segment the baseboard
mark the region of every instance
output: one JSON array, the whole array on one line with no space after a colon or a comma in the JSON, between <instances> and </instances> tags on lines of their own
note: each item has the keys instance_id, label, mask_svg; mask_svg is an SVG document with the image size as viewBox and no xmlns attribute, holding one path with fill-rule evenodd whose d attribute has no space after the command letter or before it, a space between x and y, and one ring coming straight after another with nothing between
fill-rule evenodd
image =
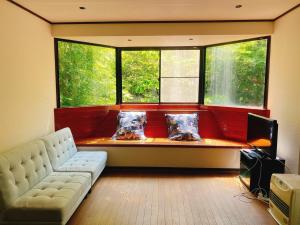
<instances>
[{"instance_id":1,"label":"baseboard","mask_svg":"<svg viewBox=\"0 0 300 225\"><path fill-rule=\"evenodd\" d=\"M103 172L104 174L116 172L137 173L157 173L178 174L230 174L239 175L240 171L239 169L217 168L185 168L179 167L181 168L171 167L133 167L107 166Z\"/></svg>"}]
</instances>

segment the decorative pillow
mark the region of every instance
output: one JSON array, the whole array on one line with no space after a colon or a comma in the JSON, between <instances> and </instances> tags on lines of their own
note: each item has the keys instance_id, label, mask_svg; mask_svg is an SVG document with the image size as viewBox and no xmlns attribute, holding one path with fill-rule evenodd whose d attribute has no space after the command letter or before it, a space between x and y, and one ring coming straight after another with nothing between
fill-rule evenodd
<instances>
[{"instance_id":1,"label":"decorative pillow","mask_svg":"<svg viewBox=\"0 0 300 225\"><path fill-rule=\"evenodd\" d=\"M165 114L166 118L168 127L169 139L173 140L182 141L199 141L200 137L198 133L198 116L197 112L192 114Z\"/></svg>"},{"instance_id":2,"label":"decorative pillow","mask_svg":"<svg viewBox=\"0 0 300 225\"><path fill-rule=\"evenodd\" d=\"M118 119L118 124L116 133L113 135L112 139L117 140L145 140L146 138L144 134L144 129L146 122L146 113L144 112L119 112L117 119Z\"/></svg>"}]
</instances>

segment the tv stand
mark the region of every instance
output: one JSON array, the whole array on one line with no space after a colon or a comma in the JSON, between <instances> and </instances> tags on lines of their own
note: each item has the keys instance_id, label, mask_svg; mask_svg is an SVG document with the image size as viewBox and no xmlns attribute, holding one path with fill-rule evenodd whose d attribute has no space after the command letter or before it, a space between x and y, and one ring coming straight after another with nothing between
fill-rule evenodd
<instances>
[{"instance_id":1,"label":"tv stand","mask_svg":"<svg viewBox=\"0 0 300 225\"><path fill-rule=\"evenodd\" d=\"M270 181L272 173L284 173L285 167L285 160L278 157L276 159L272 159L264 155L257 152L258 151L253 149L247 150L243 150L243 148L240 152L240 179L245 186L253 193L257 193L258 188L264 189L263 194L268 196L270 188Z\"/></svg>"},{"instance_id":2,"label":"tv stand","mask_svg":"<svg viewBox=\"0 0 300 225\"><path fill-rule=\"evenodd\" d=\"M262 159L267 157L268 156L259 150L257 149L243 149L240 151L243 151L247 156L248 154L249 158L257 158Z\"/></svg>"}]
</instances>

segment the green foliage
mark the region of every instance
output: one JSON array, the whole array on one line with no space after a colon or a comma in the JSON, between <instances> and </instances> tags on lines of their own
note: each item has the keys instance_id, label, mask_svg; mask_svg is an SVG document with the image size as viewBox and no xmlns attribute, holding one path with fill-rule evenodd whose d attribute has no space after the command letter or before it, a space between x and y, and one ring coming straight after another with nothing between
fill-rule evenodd
<instances>
[{"instance_id":1,"label":"green foliage","mask_svg":"<svg viewBox=\"0 0 300 225\"><path fill-rule=\"evenodd\" d=\"M246 106L262 106L264 98L265 76L267 42L267 40L256 40L254 41L244 42L240 43L207 48L206 74L205 91L205 104L235 105Z\"/></svg>"},{"instance_id":2,"label":"green foliage","mask_svg":"<svg viewBox=\"0 0 300 225\"><path fill-rule=\"evenodd\" d=\"M159 51L122 51L122 94L123 102L149 103L159 102Z\"/></svg>"},{"instance_id":3,"label":"green foliage","mask_svg":"<svg viewBox=\"0 0 300 225\"><path fill-rule=\"evenodd\" d=\"M116 104L116 87L115 50L111 48L100 47L96 46L59 41L58 43L59 61L59 74L60 96L61 107L78 106L112 104Z\"/></svg>"},{"instance_id":4,"label":"green foliage","mask_svg":"<svg viewBox=\"0 0 300 225\"><path fill-rule=\"evenodd\" d=\"M205 94L205 104L233 105L244 106L262 106L264 97L266 57L267 44L266 40L252 41L207 48L206 61ZM116 60L115 49L83 44L68 42L58 41L60 100L62 107L94 105L116 104ZM160 56L159 51L146 50L138 51L124 51L122 53L122 94L123 102L150 103L159 103L159 84ZM170 51L162 51L162 62L161 67L162 77L175 76L175 77L184 76L189 77L198 76L199 68L199 51L182 51L178 52ZM169 88L167 85L162 88Z\"/></svg>"}]
</instances>

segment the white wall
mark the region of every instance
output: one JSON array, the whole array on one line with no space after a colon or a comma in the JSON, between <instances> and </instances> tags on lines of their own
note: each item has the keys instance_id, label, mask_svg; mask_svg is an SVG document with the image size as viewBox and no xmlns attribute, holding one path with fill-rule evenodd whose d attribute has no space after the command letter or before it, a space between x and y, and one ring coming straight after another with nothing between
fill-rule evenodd
<instances>
[{"instance_id":1,"label":"white wall","mask_svg":"<svg viewBox=\"0 0 300 225\"><path fill-rule=\"evenodd\" d=\"M278 154L287 160L287 164L294 173L300 172L299 164L300 140L300 8L298 8L275 22L274 33L272 36L271 55L270 68L269 96L269 107L271 110L271 116L279 121L279 131Z\"/></svg>"},{"instance_id":2,"label":"white wall","mask_svg":"<svg viewBox=\"0 0 300 225\"><path fill-rule=\"evenodd\" d=\"M181 168L179 167L188 168L217 168L236 169L240 168L240 149L236 148L195 148L173 147L107 147L80 147L79 150L95 150L93 151L105 150L108 154L108 158L107 165L120 167L124 166L135 167L174 167Z\"/></svg>"},{"instance_id":3,"label":"white wall","mask_svg":"<svg viewBox=\"0 0 300 225\"><path fill-rule=\"evenodd\" d=\"M273 33L273 22L268 21L268 22L215 22L183 23L145 23L130 23L126 24L122 23L110 24L54 24L52 27L52 32L53 36L60 37L87 36L149 36L192 35L261 35L261 36Z\"/></svg>"},{"instance_id":4,"label":"white wall","mask_svg":"<svg viewBox=\"0 0 300 225\"><path fill-rule=\"evenodd\" d=\"M25 11L6 1L2 0L0 2L0 152L17 145L28 141L52 131L54 126L53 117L53 109L56 105L55 100L55 75L53 38L51 36L51 29L50 25Z\"/></svg>"}]
</instances>

